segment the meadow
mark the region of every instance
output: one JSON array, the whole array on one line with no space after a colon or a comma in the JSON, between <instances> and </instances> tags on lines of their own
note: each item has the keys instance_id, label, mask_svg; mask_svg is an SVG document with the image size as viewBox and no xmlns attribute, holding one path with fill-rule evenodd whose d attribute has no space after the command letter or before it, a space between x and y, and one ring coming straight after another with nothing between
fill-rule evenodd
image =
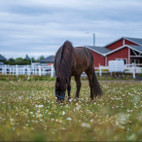
<instances>
[{"instance_id":1,"label":"meadow","mask_svg":"<svg viewBox=\"0 0 142 142\"><path fill-rule=\"evenodd\" d=\"M82 80L82 86L80 94L80 98L78 102L74 98L76 90L76 85L74 80L72 78L72 92L71 90L72 101L68 103L67 98L64 104L56 104L56 98L54 93L54 89L55 79L49 79L41 81L39 80L33 80L27 81L20 79L16 80L0 80L0 141L70 141L137 141L142 141L142 82L132 81L128 80L124 81L110 81L100 81L101 86L104 93L103 98L97 98L92 102L90 104L90 99L88 82L86 79Z\"/></svg>"}]
</instances>

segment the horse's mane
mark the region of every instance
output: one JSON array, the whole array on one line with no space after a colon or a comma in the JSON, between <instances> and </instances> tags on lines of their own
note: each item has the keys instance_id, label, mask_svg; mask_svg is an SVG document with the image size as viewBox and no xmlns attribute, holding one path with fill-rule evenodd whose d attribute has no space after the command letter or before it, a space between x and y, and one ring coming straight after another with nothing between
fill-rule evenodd
<instances>
[{"instance_id":1,"label":"horse's mane","mask_svg":"<svg viewBox=\"0 0 142 142\"><path fill-rule=\"evenodd\" d=\"M72 42L66 41L59 49L56 54L55 61L54 65L56 73L56 76L60 76L60 77L64 76L65 77L69 77L70 73L71 73L72 57L73 47L71 43Z\"/></svg>"}]
</instances>

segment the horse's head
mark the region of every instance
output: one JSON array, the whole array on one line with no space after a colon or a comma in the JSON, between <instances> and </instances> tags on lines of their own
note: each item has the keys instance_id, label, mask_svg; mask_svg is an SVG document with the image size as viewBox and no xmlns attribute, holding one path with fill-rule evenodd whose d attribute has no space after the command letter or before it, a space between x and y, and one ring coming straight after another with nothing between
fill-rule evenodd
<instances>
[{"instance_id":1,"label":"horse's head","mask_svg":"<svg viewBox=\"0 0 142 142\"><path fill-rule=\"evenodd\" d=\"M66 79L63 77L58 77L56 78L55 89L55 94L57 98L57 102L63 102L65 98L65 93L67 86L67 79Z\"/></svg>"}]
</instances>

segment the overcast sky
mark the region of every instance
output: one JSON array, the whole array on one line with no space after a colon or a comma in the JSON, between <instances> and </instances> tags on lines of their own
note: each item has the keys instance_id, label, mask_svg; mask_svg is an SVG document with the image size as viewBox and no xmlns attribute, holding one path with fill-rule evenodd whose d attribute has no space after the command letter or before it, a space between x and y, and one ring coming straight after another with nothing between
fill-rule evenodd
<instances>
[{"instance_id":1,"label":"overcast sky","mask_svg":"<svg viewBox=\"0 0 142 142\"><path fill-rule=\"evenodd\" d=\"M55 54L58 48L62 45L64 41L69 40L76 46L92 45L93 32L96 36L96 45L103 46L119 38L124 36L129 37L135 37L142 38L142 0L0 0L0 54L4 55L6 58L15 57L23 57L27 54L30 56L38 57L41 55L47 56Z\"/></svg>"}]
</instances>

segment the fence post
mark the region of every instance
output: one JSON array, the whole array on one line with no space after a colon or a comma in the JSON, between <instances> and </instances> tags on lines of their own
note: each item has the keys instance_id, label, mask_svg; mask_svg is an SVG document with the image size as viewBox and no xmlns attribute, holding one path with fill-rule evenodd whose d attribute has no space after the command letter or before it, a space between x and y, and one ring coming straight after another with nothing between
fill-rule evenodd
<instances>
[{"instance_id":1,"label":"fence post","mask_svg":"<svg viewBox=\"0 0 142 142\"><path fill-rule=\"evenodd\" d=\"M32 64L31 68L32 66L32 74L34 75L35 74L34 69L34 65Z\"/></svg>"},{"instance_id":2,"label":"fence post","mask_svg":"<svg viewBox=\"0 0 142 142\"><path fill-rule=\"evenodd\" d=\"M16 77L18 77L18 65L16 65Z\"/></svg>"},{"instance_id":3,"label":"fence post","mask_svg":"<svg viewBox=\"0 0 142 142\"><path fill-rule=\"evenodd\" d=\"M11 66L11 74L14 74L13 66Z\"/></svg>"},{"instance_id":4,"label":"fence post","mask_svg":"<svg viewBox=\"0 0 142 142\"><path fill-rule=\"evenodd\" d=\"M133 77L135 80L135 64L132 64L133 68Z\"/></svg>"},{"instance_id":5,"label":"fence post","mask_svg":"<svg viewBox=\"0 0 142 142\"><path fill-rule=\"evenodd\" d=\"M35 75L38 75L38 71L36 70L38 70L36 66L35 69Z\"/></svg>"},{"instance_id":6,"label":"fence post","mask_svg":"<svg viewBox=\"0 0 142 142\"><path fill-rule=\"evenodd\" d=\"M99 75L101 78L102 75L101 64L99 67Z\"/></svg>"},{"instance_id":7,"label":"fence post","mask_svg":"<svg viewBox=\"0 0 142 142\"><path fill-rule=\"evenodd\" d=\"M11 76L12 72L11 74L12 71L10 66L9 69L9 73Z\"/></svg>"},{"instance_id":8,"label":"fence post","mask_svg":"<svg viewBox=\"0 0 142 142\"><path fill-rule=\"evenodd\" d=\"M2 65L2 73L4 76L5 72L5 66Z\"/></svg>"},{"instance_id":9,"label":"fence post","mask_svg":"<svg viewBox=\"0 0 142 142\"><path fill-rule=\"evenodd\" d=\"M5 71L4 73L6 76L7 72L7 65L5 65Z\"/></svg>"},{"instance_id":10,"label":"fence post","mask_svg":"<svg viewBox=\"0 0 142 142\"><path fill-rule=\"evenodd\" d=\"M38 70L39 68L39 72L38 73L40 77L41 75L41 66L39 64Z\"/></svg>"},{"instance_id":11,"label":"fence post","mask_svg":"<svg viewBox=\"0 0 142 142\"><path fill-rule=\"evenodd\" d=\"M45 67L43 67L43 75L46 75L45 71Z\"/></svg>"},{"instance_id":12,"label":"fence post","mask_svg":"<svg viewBox=\"0 0 142 142\"><path fill-rule=\"evenodd\" d=\"M30 72L30 67L27 67L27 73L28 77L27 80L31 79L30 78L31 70Z\"/></svg>"},{"instance_id":13,"label":"fence post","mask_svg":"<svg viewBox=\"0 0 142 142\"><path fill-rule=\"evenodd\" d=\"M54 75L54 68L52 63L51 68L51 77L55 76Z\"/></svg>"}]
</instances>

